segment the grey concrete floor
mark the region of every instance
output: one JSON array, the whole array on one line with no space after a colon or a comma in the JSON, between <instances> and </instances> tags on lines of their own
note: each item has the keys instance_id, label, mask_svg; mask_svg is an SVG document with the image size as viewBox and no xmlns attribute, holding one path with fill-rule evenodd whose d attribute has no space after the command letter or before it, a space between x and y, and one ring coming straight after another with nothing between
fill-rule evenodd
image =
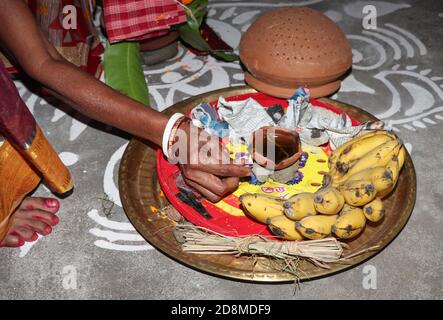
<instances>
[{"instance_id":1,"label":"grey concrete floor","mask_svg":"<svg viewBox=\"0 0 443 320\"><path fill-rule=\"evenodd\" d=\"M52 143L71 170L76 180L75 193L62 201L59 224L52 234L22 248L0 250L0 298L7 299L217 299L406 299L443 299L442 282L442 211L443 193L440 189L443 152L440 146L443 129L443 2L410 0L392 1L338 1L307 0L303 1L210 1L209 22L232 46L237 47L240 36L259 13L286 4L303 4L324 12L341 26L348 36L354 50L354 68L334 98L356 105L384 119L390 121L411 152L417 172L418 184L417 202L411 218L402 232L387 248L364 264L330 277L302 283L301 290L293 295L293 285L265 285L242 283L211 276L191 269L172 260L147 244L129 223L120 205L116 177L120 158L128 140L69 111L30 93L21 83L16 82L24 99ZM153 107L161 110L187 97L219 88L243 84L243 77L240 65L219 62L211 58L197 57L181 48L178 58L162 64L145 68ZM376 5L378 16L376 30L363 30L361 17L362 7L368 4ZM367 269L376 272L376 288L364 286ZM46 196L51 194L41 186L35 194ZM116 203L109 213L109 204L104 197Z\"/></svg>"}]
</instances>

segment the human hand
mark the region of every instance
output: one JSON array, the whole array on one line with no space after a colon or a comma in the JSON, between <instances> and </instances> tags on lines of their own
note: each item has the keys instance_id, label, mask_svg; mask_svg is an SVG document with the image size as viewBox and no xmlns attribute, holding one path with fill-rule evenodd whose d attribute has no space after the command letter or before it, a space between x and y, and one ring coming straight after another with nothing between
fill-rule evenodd
<instances>
[{"instance_id":1,"label":"human hand","mask_svg":"<svg viewBox=\"0 0 443 320\"><path fill-rule=\"evenodd\" d=\"M238 187L240 177L250 176L251 170L244 166L244 162L235 163L230 159L228 150L220 143L219 138L213 136L187 122L183 122L179 127L175 135L173 144L171 150L172 155L179 163L185 182L212 202L217 202L230 193L234 192Z\"/></svg>"}]
</instances>

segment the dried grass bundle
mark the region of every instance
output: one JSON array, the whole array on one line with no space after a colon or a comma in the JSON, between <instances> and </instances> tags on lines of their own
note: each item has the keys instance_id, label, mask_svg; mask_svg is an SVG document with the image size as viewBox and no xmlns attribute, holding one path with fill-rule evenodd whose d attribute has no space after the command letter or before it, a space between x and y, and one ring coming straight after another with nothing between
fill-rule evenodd
<instances>
[{"instance_id":1,"label":"dried grass bundle","mask_svg":"<svg viewBox=\"0 0 443 320\"><path fill-rule=\"evenodd\" d=\"M378 246L369 248L355 253L347 257L343 257L343 252L348 246L335 238L331 237L319 240L295 241L275 241L267 237L260 236L232 237L223 235L204 228L189 224L180 224L175 227L174 234L176 238L182 245L183 251L201 254L220 254L247 255L272 258L273 261L277 263L279 270L293 273L297 272L298 260L303 259L309 261L319 267L329 269L328 263L345 262L352 257L378 248ZM282 266L290 269L288 270L281 270Z\"/></svg>"}]
</instances>

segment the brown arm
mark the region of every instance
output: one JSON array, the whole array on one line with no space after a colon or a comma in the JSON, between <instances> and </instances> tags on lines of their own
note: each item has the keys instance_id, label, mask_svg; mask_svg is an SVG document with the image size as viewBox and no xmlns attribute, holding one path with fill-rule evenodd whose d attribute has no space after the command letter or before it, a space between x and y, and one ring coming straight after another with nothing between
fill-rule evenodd
<instances>
[{"instance_id":1,"label":"brown arm","mask_svg":"<svg viewBox=\"0 0 443 320\"><path fill-rule=\"evenodd\" d=\"M83 72L60 56L53 46L46 40L36 24L33 16L24 1L10 0L1 0L0 5L0 39L11 51L25 72L36 80L65 98L75 109L91 118L95 119L151 141L158 145L161 144L163 130L167 120L166 116L147 107L121 94L97 80L88 74Z\"/></svg>"},{"instance_id":2,"label":"brown arm","mask_svg":"<svg viewBox=\"0 0 443 320\"><path fill-rule=\"evenodd\" d=\"M82 71L62 58L55 49L45 38L36 23L33 16L24 1L14 0L0 0L0 41L4 43L15 57L25 72L33 78L56 93L69 103L78 111L89 117L108 124L150 141L160 146L165 126L168 120L167 116L151 109L121 94ZM238 177L250 175L250 170L241 165L229 164L220 164L230 157L223 152L216 155L211 155L210 164L198 162L191 164L182 164L181 168L186 182L192 186L212 201L218 201L223 196L233 191L237 188L239 181ZM200 149L203 144L211 143L214 147L219 148L218 139L209 138L198 144ZM190 130L190 124L184 124L180 126L189 138ZM188 147L188 158L191 157Z\"/></svg>"}]
</instances>

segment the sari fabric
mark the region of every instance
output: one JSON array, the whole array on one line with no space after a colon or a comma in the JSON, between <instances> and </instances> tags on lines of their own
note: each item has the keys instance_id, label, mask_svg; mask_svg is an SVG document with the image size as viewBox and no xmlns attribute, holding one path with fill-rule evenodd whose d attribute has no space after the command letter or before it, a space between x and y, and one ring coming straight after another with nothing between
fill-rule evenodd
<instances>
[{"instance_id":1,"label":"sari fabric","mask_svg":"<svg viewBox=\"0 0 443 320\"><path fill-rule=\"evenodd\" d=\"M64 193L72 189L73 181L69 172L45 137L29 110L21 98L3 63L0 60L0 240L4 239L11 222L11 215L26 195L36 188L42 180L50 190L56 193Z\"/></svg>"}]
</instances>

